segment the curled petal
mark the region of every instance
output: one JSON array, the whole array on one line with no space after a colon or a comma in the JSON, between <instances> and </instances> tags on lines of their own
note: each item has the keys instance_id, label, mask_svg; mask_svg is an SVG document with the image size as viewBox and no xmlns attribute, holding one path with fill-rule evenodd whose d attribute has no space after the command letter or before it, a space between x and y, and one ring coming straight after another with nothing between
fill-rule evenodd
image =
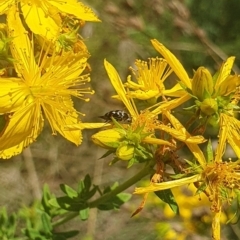
<instances>
[{"instance_id":1,"label":"curled petal","mask_svg":"<svg viewBox=\"0 0 240 240\"><path fill-rule=\"evenodd\" d=\"M169 189L176 187L182 186L188 184L196 182L200 180L201 180L201 175L197 174L190 177L182 178L182 179L165 182L159 183L153 183L149 186L147 187L135 188L134 194L143 194L147 193L152 192Z\"/></svg>"}]
</instances>

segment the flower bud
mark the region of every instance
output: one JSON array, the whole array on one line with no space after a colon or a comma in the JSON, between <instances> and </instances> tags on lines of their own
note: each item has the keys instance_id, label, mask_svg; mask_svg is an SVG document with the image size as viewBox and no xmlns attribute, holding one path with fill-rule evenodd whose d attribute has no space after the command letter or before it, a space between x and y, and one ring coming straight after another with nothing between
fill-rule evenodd
<instances>
[{"instance_id":1,"label":"flower bud","mask_svg":"<svg viewBox=\"0 0 240 240\"><path fill-rule=\"evenodd\" d=\"M121 160L127 161L133 158L135 149L133 145L131 145L127 144L129 145L125 145L118 147L118 148L116 152L116 156Z\"/></svg>"},{"instance_id":2,"label":"flower bud","mask_svg":"<svg viewBox=\"0 0 240 240\"><path fill-rule=\"evenodd\" d=\"M125 131L121 129L117 129L115 128L113 129L109 129L101 131L97 133L92 136L92 140L95 144L100 146L101 147L109 149L116 148L118 148L120 143L123 139L125 135Z\"/></svg>"},{"instance_id":3,"label":"flower bud","mask_svg":"<svg viewBox=\"0 0 240 240\"><path fill-rule=\"evenodd\" d=\"M203 67L199 67L195 73L192 82L192 91L193 95L197 97L200 101L202 101L206 98L208 98L212 95L213 91L213 82L211 74L207 69Z\"/></svg>"},{"instance_id":4,"label":"flower bud","mask_svg":"<svg viewBox=\"0 0 240 240\"><path fill-rule=\"evenodd\" d=\"M218 105L216 101L217 100L215 100L211 98L207 99L206 99L200 104L200 108L203 113L208 116L209 116L217 112L218 110Z\"/></svg>"}]
</instances>

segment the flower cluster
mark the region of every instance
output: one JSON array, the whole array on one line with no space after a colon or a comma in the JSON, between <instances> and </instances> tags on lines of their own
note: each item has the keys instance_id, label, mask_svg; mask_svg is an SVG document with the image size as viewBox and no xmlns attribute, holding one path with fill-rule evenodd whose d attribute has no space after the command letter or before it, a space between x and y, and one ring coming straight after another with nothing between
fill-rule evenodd
<instances>
[{"instance_id":1,"label":"flower cluster","mask_svg":"<svg viewBox=\"0 0 240 240\"><path fill-rule=\"evenodd\" d=\"M44 126L44 119L47 119L54 135L59 133L68 140L78 145L82 142L82 129L102 128L92 136L92 141L97 145L107 150L103 157L113 154L112 164L122 160L130 167L135 164L144 163L144 168L149 168L150 180L149 186L136 188L134 194L145 194L143 202L133 215L141 211L149 193L163 191L171 197L164 200L171 205L174 198L170 189L190 184L195 186L197 194L204 194L209 200L213 214L213 239L220 240L220 218L225 204L230 204L237 198L239 206L240 172L240 123L235 114L239 112L240 76L232 72L235 57L229 57L214 74L202 66L195 70L191 78L178 59L162 44L154 39L151 44L163 56L149 59L148 61L136 60L135 66L130 68L132 74L123 82L116 69L105 59L104 65L112 85L117 93L112 97L123 103L125 110L113 111L102 117L107 122L82 123L79 117L80 113L74 107L72 96L85 101L90 99L84 96L95 92L84 85L90 81L89 74L81 75L87 70L89 54L87 48L77 32L87 21L100 21L91 9L76 0L57 1L53 0L33 1L17 0L7 0L0 3L0 14L6 14L7 24L0 24L0 158L9 158L22 152L22 150L36 140ZM207 125L218 129L217 136L207 139L205 133ZM235 159L227 159L223 156L228 145L236 155ZM188 112L189 119L177 116L177 111ZM218 138L217 148L213 149L212 142ZM199 144L207 147L204 152Z\"/></svg>"},{"instance_id":2,"label":"flower cluster","mask_svg":"<svg viewBox=\"0 0 240 240\"><path fill-rule=\"evenodd\" d=\"M232 72L234 57L229 57L222 65L216 73L212 75L209 70L203 67L199 67L190 78L177 58L163 45L156 40L152 40L153 46L164 58L151 58L148 62L137 60L134 67L130 68L136 81L128 77L126 83L123 83L114 67L105 60L105 68L112 84L117 94L114 98L122 101L132 118L131 123L121 123L112 117L112 124L104 125L109 128L92 135L93 142L102 147L108 149L106 156L113 153L115 157L112 163L121 160L128 161L128 168L135 163L145 162L147 166L155 166L155 172L152 176L149 187L136 188L135 194L145 194L143 202L133 215L137 214L143 207L149 193L169 190L173 188L194 183L196 190L196 194L205 194L211 204L211 210L214 214L213 221L213 239L220 239L220 220L222 209L225 203L230 204L239 195L240 179L240 150L239 145L240 121L234 116L238 109L240 77ZM214 152L211 141L205 138L205 130L208 125L219 129L218 136L218 144ZM223 157L227 143L231 146L236 155L236 160L228 160ZM188 112L189 119L180 121L175 113L174 109L182 107L182 111ZM170 87L166 82L175 75L177 82ZM207 151L203 151L199 145L205 142ZM190 150L190 154L184 154L186 147ZM184 109L185 103L194 105ZM82 125L82 128L90 126ZM98 122L95 127L99 127Z\"/></svg>"}]
</instances>

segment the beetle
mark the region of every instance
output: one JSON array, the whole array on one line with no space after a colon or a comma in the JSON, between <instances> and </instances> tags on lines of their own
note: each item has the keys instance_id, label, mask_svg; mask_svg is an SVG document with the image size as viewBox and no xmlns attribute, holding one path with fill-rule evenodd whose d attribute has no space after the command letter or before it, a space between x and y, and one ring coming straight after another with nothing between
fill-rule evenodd
<instances>
[{"instance_id":1,"label":"beetle","mask_svg":"<svg viewBox=\"0 0 240 240\"><path fill-rule=\"evenodd\" d=\"M132 121L132 117L126 112L122 110L113 110L108 112L104 115L102 116L98 116L103 119L107 122L111 122L113 117L116 121L121 122L131 123Z\"/></svg>"}]
</instances>

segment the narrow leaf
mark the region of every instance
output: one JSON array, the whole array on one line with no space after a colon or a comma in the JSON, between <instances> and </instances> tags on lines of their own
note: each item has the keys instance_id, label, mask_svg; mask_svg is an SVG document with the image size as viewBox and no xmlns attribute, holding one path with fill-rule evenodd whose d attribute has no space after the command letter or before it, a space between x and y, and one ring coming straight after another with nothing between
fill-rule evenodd
<instances>
[{"instance_id":1,"label":"narrow leaf","mask_svg":"<svg viewBox=\"0 0 240 240\"><path fill-rule=\"evenodd\" d=\"M84 221L88 219L89 215L89 208L84 208L86 209L82 209L79 211L79 215L82 221Z\"/></svg>"},{"instance_id":2,"label":"narrow leaf","mask_svg":"<svg viewBox=\"0 0 240 240\"><path fill-rule=\"evenodd\" d=\"M167 190L158 191L154 192L160 199L168 204L175 214L179 214L179 208L175 200L174 195L173 195L171 190L169 189L165 189Z\"/></svg>"}]
</instances>

